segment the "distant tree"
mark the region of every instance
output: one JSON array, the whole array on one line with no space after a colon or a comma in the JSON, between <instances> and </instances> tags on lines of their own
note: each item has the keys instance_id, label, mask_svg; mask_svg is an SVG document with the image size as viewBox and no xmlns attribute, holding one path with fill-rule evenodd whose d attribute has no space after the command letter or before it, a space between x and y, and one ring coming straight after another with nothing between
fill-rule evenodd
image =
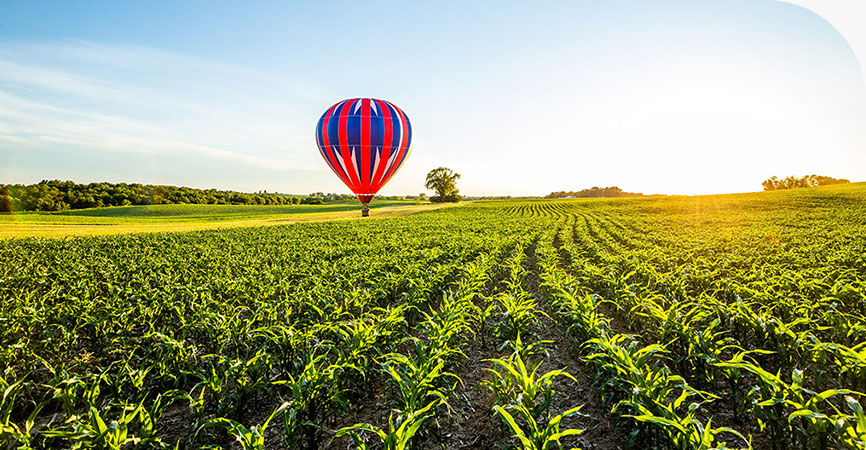
<instances>
[{"instance_id":1,"label":"distant tree","mask_svg":"<svg viewBox=\"0 0 866 450\"><path fill-rule=\"evenodd\" d=\"M638 197L644 195L641 193L636 193L626 192L616 186L601 188L597 186L594 186L590 188L577 191L563 191L553 192L547 195L546 198L570 198L603 197Z\"/></svg>"},{"instance_id":2,"label":"distant tree","mask_svg":"<svg viewBox=\"0 0 866 450\"><path fill-rule=\"evenodd\" d=\"M825 176L813 175L806 175L800 178L792 176L781 179L774 176L762 182L763 189L766 191L779 190L807 187L813 187L849 183L850 181L846 179L838 179Z\"/></svg>"},{"instance_id":3,"label":"distant tree","mask_svg":"<svg viewBox=\"0 0 866 450\"><path fill-rule=\"evenodd\" d=\"M777 190L779 185L779 181L777 177L774 176L762 182L763 189L764 191L768 191Z\"/></svg>"},{"instance_id":4,"label":"distant tree","mask_svg":"<svg viewBox=\"0 0 866 450\"><path fill-rule=\"evenodd\" d=\"M8 185L2 185L2 192L0 192L0 212L9 212L9 213L13 212L13 209L11 196Z\"/></svg>"},{"instance_id":5,"label":"distant tree","mask_svg":"<svg viewBox=\"0 0 866 450\"><path fill-rule=\"evenodd\" d=\"M426 193L421 192L418 196L419 199L424 200L426 199Z\"/></svg>"},{"instance_id":6,"label":"distant tree","mask_svg":"<svg viewBox=\"0 0 866 450\"><path fill-rule=\"evenodd\" d=\"M459 191L456 186L456 181L461 175L445 167L440 167L430 171L427 175L425 183L425 187L436 192L436 196L429 198L433 202L455 202L460 201Z\"/></svg>"}]
</instances>

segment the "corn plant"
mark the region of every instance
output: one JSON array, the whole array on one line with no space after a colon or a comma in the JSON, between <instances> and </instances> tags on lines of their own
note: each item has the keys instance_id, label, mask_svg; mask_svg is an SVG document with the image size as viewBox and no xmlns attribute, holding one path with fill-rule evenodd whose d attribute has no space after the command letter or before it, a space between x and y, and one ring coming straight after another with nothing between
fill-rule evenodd
<instances>
[{"instance_id":1,"label":"corn plant","mask_svg":"<svg viewBox=\"0 0 866 450\"><path fill-rule=\"evenodd\" d=\"M718 440L716 436L722 433L729 433L735 435L751 448L750 440L736 430L729 427L712 427L712 418L703 423L696 415L701 404L694 402L690 404L685 412L681 411L682 404L689 396L688 391L684 391L672 404L665 405L657 403L653 404L656 413L643 404L633 400L627 400L623 402L630 406L639 413L623 415L639 422L652 424L660 428L674 448L702 450L727 449L727 444ZM655 414L661 409L660 415Z\"/></svg>"},{"instance_id":2,"label":"corn plant","mask_svg":"<svg viewBox=\"0 0 866 450\"><path fill-rule=\"evenodd\" d=\"M430 418L430 413L437 405L438 401L434 400L422 408L412 412L400 414L395 418L393 412L389 417L387 429L383 429L371 424L358 424L338 430L335 437L347 435L351 436L355 450L366 450L370 448L362 436L357 432L362 431L370 432L381 441L383 450L413 450L413 438L419 431L423 423Z\"/></svg>"},{"instance_id":3,"label":"corn plant","mask_svg":"<svg viewBox=\"0 0 866 450\"><path fill-rule=\"evenodd\" d=\"M547 411L543 421L539 421L534 413L521 404L509 409L515 412L525 425L521 426L511 413L500 405L495 405L494 410L508 426L513 435L520 442L522 450L543 450L562 449L561 439L570 436L575 436L581 434L583 430L569 428L564 430L560 430L561 421L565 418L578 414L581 407L576 407L554 416Z\"/></svg>"},{"instance_id":4,"label":"corn plant","mask_svg":"<svg viewBox=\"0 0 866 450\"><path fill-rule=\"evenodd\" d=\"M842 444L850 449L862 448L866 447L866 415L861 404L857 400L850 396L846 396L845 399L848 407L853 415L840 417L836 418L835 423L836 428L840 433L839 439Z\"/></svg>"},{"instance_id":5,"label":"corn plant","mask_svg":"<svg viewBox=\"0 0 866 450\"><path fill-rule=\"evenodd\" d=\"M832 362L839 370L838 376L841 381L845 381L847 386L866 388L866 342L850 347L841 344L817 342L813 348L813 352L820 354L815 356L821 358L825 361Z\"/></svg>"},{"instance_id":6,"label":"corn plant","mask_svg":"<svg viewBox=\"0 0 866 450\"><path fill-rule=\"evenodd\" d=\"M399 411L403 413L420 410L424 406L435 400L447 406L447 396L450 389L457 383L461 381L457 376L444 370L445 361L435 353L419 353L414 359L398 354L388 355L387 360L383 365L395 388ZM449 386L446 380L450 380L453 384Z\"/></svg>"},{"instance_id":7,"label":"corn plant","mask_svg":"<svg viewBox=\"0 0 866 450\"><path fill-rule=\"evenodd\" d=\"M0 389L2 389L2 398L0 398L0 442L5 442L8 447L16 446L17 449L25 450L31 448L31 444L34 437L34 432L35 419L45 405L45 402L34 406L24 421L23 425L19 425L13 421L13 411L16 405L16 400L23 387L24 379L20 379L10 384L4 377L0 377Z\"/></svg>"},{"instance_id":8,"label":"corn plant","mask_svg":"<svg viewBox=\"0 0 866 450\"><path fill-rule=\"evenodd\" d=\"M285 429L285 440L290 448L298 448L302 446L309 449L317 448L322 439L323 431L323 425L332 419L344 406L345 401L335 379L347 368L327 363L325 355L318 355L309 359L303 367L300 374L296 376L288 375L288 379L275 381L273 385L288 387L289 395L288 408L283 416L283 421Z\"/></svg>"},{"instance_id":9,"label":"corn plant","mask_svg":"<svg viewBox=\"0 0 866 450\"><path fill-rule=\"evenodd\" d=\"M505 340L512 340L521 334L525 335L528 334L530 327L536 323L539 312L536 307L535 300L527 293L523 291L519 291L512 293L503 293L494 297L499 311L498 333L500 337Z\"/></svg>"},{"instance_id":10,"label":"corn plant","mask_svg":"<svg viewBox=\"0 0 866 450\"><path fill-rule=\"evenodd\" d=\"M838 413L838 408L828 401L837 396L844 395L853 400L849 395L864 395L847 389L831 389L818 393L804 387L804 373L800 370L793 370L790 384L785 382L779 373L773 374L749 362L729 362L716 363L718 366L741 370L755 375L760 384L750 391L761 426L769 427L777 441L783 444L787 442L805 449L814 446L821 449L829 448L832 441L838 438L834 435L842 430L837 430L837 420L846 418L822 412L819 407L828 405Z\"/></svg>"},{"instance_id":11,"label":"corn plant","mask_svg":"<svg viewBox=\"0 0 866 450\"><path fill-rule=\"evenodd\" d=\"M458 342L465 340L467 336L471 336L473 332L469 322L469 317L474 310L468 296L461 297L447 291L443 296L439 310L424 314L425 318L421 325L423 331L430 339L429 346L444 349L454 348Z\"/></svg>"},{"instance_id":12,"label":"corn plant","mask_svg":"<svg viewBox=\"0 0 866 450\"><path fill-rule=\"evenodd\" d=\"M72 449L95 447L113 450L118 450L125 446L141 443L141 437L133 435L130 431L131 425L140 418L141 405L133 405L119 404L120 416L109 416L110 410L99 411L91 405L85 414L67 417L64 423L59 427L39 432L45 437L65 440Z\"/></svg>"},{"instance_id":13,"label":"corn plant","mask_svg":"<svg viewBox=\"0 0 866 450\"><path fill-rule=\"evenodd\" d=\"M263 423L249 428L238 422L230 419L220 417L209 420L202 425L202 429L214 427L222 428L237 441L241 448L245 450L265 450L265 434L272 419L289 407L289 403L285 402L275 409Z\"/></svg>"},{"instance_id":14,"label":"corn plant","mask_svg":"<svg viewBox=\"0 0 866 450\"><path fill-rule=\"evenodd\" d=\"M493 330L492 320L497 310L497 305L492 297L484 296L482 300L475 308L470 320L481 339L481 343L483 347L487 347L492 336Z\"/></svg>"},{"instance_id":15,"label":"corn plant","mask_svg":"<svg viewBox=\"0 0 866 450\"><path fill-rule=\"evenodd\" d=\"M405 325L405 313L407 308L403 305L387 310L380 309L364 319L347 321L338 328L340 339L336 348L337 355L335 364L345 368L356 376L344 376L339 378L342 391L347 394L353 392L357 395L363 394L367 386L367 375L371 372L373 363L380 354L381 349L394 346L402 332L400 328Z\"/></svg>"},{"instance_id":16,"label":"corn plant","mask_svg":"<svg viewBox=\"0 0 866 450\"><path fill-rule=\"evenodd\" d=\"M569 378L576 383L576 379L562 369L550 371L540 375L538 371L543 361L541 358L529 359L541 351L540 346L544 341L524 346L519 338L513 342L514 352L507 358L484 360L493 363L494 368L488 368L492 379L483 381L482 385L486 386L494 393L494 403L501 406L522 406L535 417L540 417L548 412L555 393L553 386L554 381L559 377Z\"/></svg>"},{"instance_id":17,"label":"corn plant","mask_svg":"<svg viewBox=\"0 0 866 450\"><path fill-rule=\"evenodd\" d=\"M734 364L746 362L754 363L751 355L763 355L772 354L771 351L756 349L757 350L741 351L735 354L730 360L713 363L713 366L722 373L723 378L727 379L729 384L729 390L728 403L731 407L731 411L737 416L745 416L752 409L753 405L750 393L745 387L747 382L745 375L749 373L742 370Z\"/></svg>"}]
</instances>

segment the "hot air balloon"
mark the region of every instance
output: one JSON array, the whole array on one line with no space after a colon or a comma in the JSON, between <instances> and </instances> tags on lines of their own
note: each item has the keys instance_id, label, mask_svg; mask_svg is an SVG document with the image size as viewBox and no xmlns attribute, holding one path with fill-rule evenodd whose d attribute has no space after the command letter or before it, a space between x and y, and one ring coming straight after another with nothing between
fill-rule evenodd
<instances>
[{"instance_id":1,"label":"hot air balloon","mask_svg":"<svg viewBox=\"0 0 866 450\"><path fill-rule=\"evenodd\" d=\"M317 143L321 154L334 173L343 181L362 203L362 216L368 216L368 205L377 193L394 175L404 163L410 151L412 132L409 119L401 109L387 101L369 98L356 98L341 101L327 109L318 122L316 133Z\"/></svg>"}]
</instances>

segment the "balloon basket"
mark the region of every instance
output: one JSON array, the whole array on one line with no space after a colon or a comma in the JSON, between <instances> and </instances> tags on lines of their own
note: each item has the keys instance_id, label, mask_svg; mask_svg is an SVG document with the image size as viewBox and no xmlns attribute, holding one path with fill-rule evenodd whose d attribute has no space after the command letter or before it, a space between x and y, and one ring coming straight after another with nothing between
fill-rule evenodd
<instances>
[{"instance_id":1,"label":"balloon basket","mask_svg":"<svg viewBox=\"0 0 866 450\"><path fill-rule=\"evenodd\" d=\"M363 204L362 207L362 217L369 217L369 208L367 204Z\"/></svg>"}]
</instances>

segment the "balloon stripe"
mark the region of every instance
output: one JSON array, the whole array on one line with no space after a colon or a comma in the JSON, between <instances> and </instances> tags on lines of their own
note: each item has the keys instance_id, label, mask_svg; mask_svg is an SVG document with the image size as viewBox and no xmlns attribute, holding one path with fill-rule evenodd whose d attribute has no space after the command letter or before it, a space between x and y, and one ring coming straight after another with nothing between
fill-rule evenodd
<instances>
[{"instance_id":1,"label":"balloon stripe","mask_svg":"<svg viewBox=\"0 0 866 450\"><path fill-rule=\"evenodd\" d=\"M331 156L332 150L329 140L328 129L330 118L338 104L336 104L330 108L320 120L317 130L317 140L319 144L320 152L334 173L346 184L347 180L344 172L341 172L335 165L335 161Z\"/></svg>"},{"instance_id":2,"label":"balloon stripe","mask_svg":"<svg viewBox=\"0 0 866 450\"><path fill-rule=\"evenodd\" d=\"M382 162L388 162L391 154L392 138L392 120L390 107L380 100L376 100L383 117L384 123L383 141L381 151L380 162L379 166L374 175L372 184L376 187L380 187L381 183L382 177L388 167L388 164L382 164Z\"/></svg>"},{"instance_id":3,"label":"balloon stripe","mask_svg":"<svg viewBox=\"0 0 866 450\"><path fill-rule=\"evenodd\" d=\"M356 100L354 99L346 102L341 110L338 132L339 136L340 148L342 159L343 167L349 169L352 156L352 150L349 145L348 140L348 120L349 114L346 110L347 108L351 111L352 106ZM360 189L360 181L356 172L352 170L347 170L352 184L348 186L354 191Z\"/></svg>"},{"instance_id":4,"label":"balloon stripe","mask_svg":"<svg viewBox=\"0 0 866 450\"><path fill-rule=\"evenodd\" d=\"M333 106L320 120L317 130L317 139L319 142L319 146L320 152L330 167L341 180L343 179L342 175L337 170L334 166L333 162L329 156L330 144L329 146L327 131L329 119L329 115L333 108Z\"/></svg>"},{"instance_id":5,"label":"balloon stripe","mask_svg":"<svg viewBox=\"0 0 866 450\"><path fill-rule=\"evenodd\" d=\"M391 174L391 178L401 169L403 165L411 151L411 147L404 149L400 160L397 164L396 162L396 167Z\"/></svg>"},{"instance_id":6,"label":"balloon stripe","mask_svg":"<svg viewBox=\"0 0 866 450\"><path fill-rule=\"evenodd\" d=\"M337 105L337 107L330 117L328 131L329 139L330 139L336 142L328 147L329 153L329 157L333 164L340 169L342 176L341 178L346 186L351 186L351 179L340 154L339 147L339 120L335 120L334 115L338 114L341 108L345 107L345 101Z\"/></svg>"},{"instance_id":7,"label":"balloon stripe","mask_svg":"<svg viewBox=\"0 0 866 450\"><path fill-rule=\"evenodd\" d=\"M400 144L402 141L402 137L404 133L400 116L400 112L398 108L394 107L393 124L394 122L394 131L393 135L395 146L394 144L393 152L390 157L388 165L382 179L382 184L384 185L390 177L394 164L395 159L397 158L401 150ZM389 104L390 106L394 106Z\"/></svg>"},{"instance_id":8,"label":"balloon stripe","mask_svg":"<svg viewBox=\"0 0 866 450\"><path fill-rule=\"evenodd\" d=\"M400 116L404 133L403 140L401 143L401 154L397 169L395 169L395 173L401 167L407 156L411 147L411 127L409 124L408 118L401 112Z\"/></svg>"},{"instance_id":9,"label":"balloon stripe","mask_svg":"<svg viewBox=\"0 0 866 450\"><path fill-rule=\"evenodd\" d=\"M361 106L360 110L361 114L361 146L365 145L372 150L370 131L371 120L370 113L370 99L363 99L361 102ZM360 162L360 172L362 184L362 187L369 189L370 185L370 150L365 151L362 148Z\"/></svg>"},{"instance_id":10,"label":"balloon stripe","mask_svg":"<svg viewBox=\"0 0 866 450\"><path fill-rule=\"evenodd\" d=\"M400 142L395 161L390 167L384 178L383 184L388 182L393 176L399 168L405 157L408 141L408 131L409 125L405 116L399 108L395 108L400 121Z\"/></svg>"}]
</instances>

